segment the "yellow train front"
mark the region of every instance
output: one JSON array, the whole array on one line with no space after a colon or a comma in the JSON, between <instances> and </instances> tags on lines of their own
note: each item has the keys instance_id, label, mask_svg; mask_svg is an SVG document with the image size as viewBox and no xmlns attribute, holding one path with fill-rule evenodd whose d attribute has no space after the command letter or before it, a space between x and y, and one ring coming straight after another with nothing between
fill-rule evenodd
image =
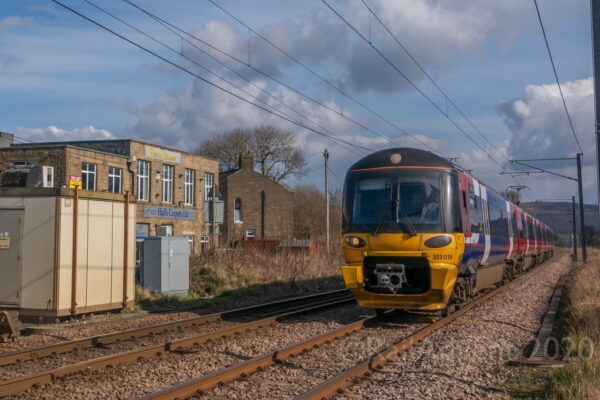
<instances>
[{"instance_id":1,"label":"yellow train front","mask_svg":"<svg viewBox=\"0 0 600 400\"><path fill-rule=\"evenodd\" d=\"M433 310L445 309L450 298L461 269L470 267L460 265L465 247L465 237L461 228L460 204L461 198L459 170L446 159L421 150L400 148L385 150L372 154L355 163L347 173L344 187L343 228L342 244L346 263L342 268L343 277L346 285L361 306L383 309L391 308Z\"/></svg>"}]
</instances>

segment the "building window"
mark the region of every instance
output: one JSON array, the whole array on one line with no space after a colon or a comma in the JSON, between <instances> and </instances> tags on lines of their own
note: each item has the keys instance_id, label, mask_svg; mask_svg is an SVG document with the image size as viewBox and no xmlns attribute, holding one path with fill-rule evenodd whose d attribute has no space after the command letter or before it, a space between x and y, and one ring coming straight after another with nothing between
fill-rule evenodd
<instances>
[{"instance_id":1,"label":"building window","mask_svg":"<svg viewBox=\"0 0 600 400\"><path fill-rule=\"evenodd\" d=\"M174 167L170 165L163 165L162 178L162 203L173 203L173 175Z\"/></svg>"},{"instance_id":2,"label":"building window","mask_svg":"<svg viewBox=\"0 0 600 400\"><path fill-rule=\"evenodd\" d=\"M195 197L195 170L189 169L185 169L184 176L184 205L194 205Z\"/></svg>"},{"instance_id":3,"label":"building window","mask_svg":"<svg viewBox=\"0 0 600 400\"><path fill-rule=\"evenodd\" d=\"M83 162L82 165L82 189L91 191L96 190L96 165L91 163Z\"/></svg>"},{"instance_id":4,"label":"building window","mask_svg":"<svg viewBox=\"0 0 600 400\"><path fill-rule=\"evenodd\" d=\"M204 175L204 200L207 201L213 200L212 199L214 183L214 175L211 173L206 172Z\"/></svg>"},{"instance_id":5,"label":"building window","mask_svg":"<svg viewBox=\"0 0 600 400\"><path fill-rule=\"evenodd\" d=\"M184 235L188 240L190 251L190 255L195 255L195 236L193 235Z\"/></svg>"},{"instance_id":6,"label":"building window","mask_svg":"<svg viewBox=\"0 0 600 400\"><path fill-rule=\"evenodd\" d=\"M108 184L108 191L111 193L121 193L122 170L121 168L113 167L109 167Z\"/></svg>"},{"instance_id":7,"label":"building window","mask_svg":"<svg viewBox=\"0 0 600 400\"><path fill-rule=\"evenodd\" d=\"M165 224L163 225L158 225L157 228L157 236L169 236L167 237L173 236L173 225L169 224Z\"/></svg>"},{"instance_id":8,"label":"building window","mask_svg":"<svg viewBox=\"0 0 600 400\"><path fill-rule=\"evenodd\" d=\"M138 190L137 199L144 201L149 201L150 174L150 162L140 160L137 164L137 176Z\"/></svg>"},{"instance_id":9,"label":"building window","mask_svg":"<svg viewBox=\"0 0 600 400\"><path fill-rule=\"evenodd\" d=\"M239 197L234 199L234 222L237 223L243 223L242 205L242 201Z\"/></svg>"}]
</instances>

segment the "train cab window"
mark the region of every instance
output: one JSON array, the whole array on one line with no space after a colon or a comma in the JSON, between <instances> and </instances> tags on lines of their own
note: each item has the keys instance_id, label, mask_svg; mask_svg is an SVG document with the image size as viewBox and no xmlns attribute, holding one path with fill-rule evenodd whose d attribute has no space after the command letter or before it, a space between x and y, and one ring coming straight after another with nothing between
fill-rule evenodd
<instances>
[{"instance_id":1,"label":"train cab window","mask_svg":"<svg viewBox=\"0 0 600 400\"><path fill-rule=\"evenodd\" d=\"M458 179L456 175L442 171L415 169L406 169L381 172L358 172L348 180L344 203L344 219L343 228L345 232L370 232L375 234L385 232L449 232L460 231L460 211Z\"/></svg>"}]
</instances>

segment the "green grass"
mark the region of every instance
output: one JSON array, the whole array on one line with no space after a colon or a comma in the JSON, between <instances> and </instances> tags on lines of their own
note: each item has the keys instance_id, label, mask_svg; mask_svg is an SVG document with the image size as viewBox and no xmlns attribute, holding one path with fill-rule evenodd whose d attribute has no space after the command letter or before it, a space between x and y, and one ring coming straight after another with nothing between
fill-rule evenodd
<instances>
[{"instance_id":1,"label":"green grass","mask_svg":"<svg viewBox=\"0 0 600 400\"><path fill-rule=\"evenodd\" d=\"M576 361L557 371L551 375L545 388L545 395L547 399L566 400L591 400L598 399L600 395L600 388L598 388L600 381L600 361L590 360L588 361Z\"/></svg>"},{"instance_id":2,"label":"green grass","mask_svg":"<svg viewBox=\"0 0 600 400\"><path fill-rule=\"evenodd\" d=\"M545 399L545 387L548 377L549 371L542 369L521 368L510 378L504 383L504 389L511 399Z\"/></svg>"}]
</instances>

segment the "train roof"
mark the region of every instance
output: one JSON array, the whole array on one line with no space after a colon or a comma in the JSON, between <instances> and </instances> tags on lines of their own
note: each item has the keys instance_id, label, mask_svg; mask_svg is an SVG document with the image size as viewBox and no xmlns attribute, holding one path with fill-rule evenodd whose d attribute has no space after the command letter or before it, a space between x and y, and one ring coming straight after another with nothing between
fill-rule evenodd
<instances>
[{"instance_id":1,"label":"train roof","mask_svg":"<svg viewBox=\"0 0 600 400\"><path fill-rule=\"evenodd\" d=\"M373 153L359 160L350 167L350 170L356 170L372 168L407 166L435 167L442 168L447 168L451 169L458 168L452 162L431 152L414 148L390 148ZM400 154L400 157L393 155Z\"/></svg>"}]
</instances>

